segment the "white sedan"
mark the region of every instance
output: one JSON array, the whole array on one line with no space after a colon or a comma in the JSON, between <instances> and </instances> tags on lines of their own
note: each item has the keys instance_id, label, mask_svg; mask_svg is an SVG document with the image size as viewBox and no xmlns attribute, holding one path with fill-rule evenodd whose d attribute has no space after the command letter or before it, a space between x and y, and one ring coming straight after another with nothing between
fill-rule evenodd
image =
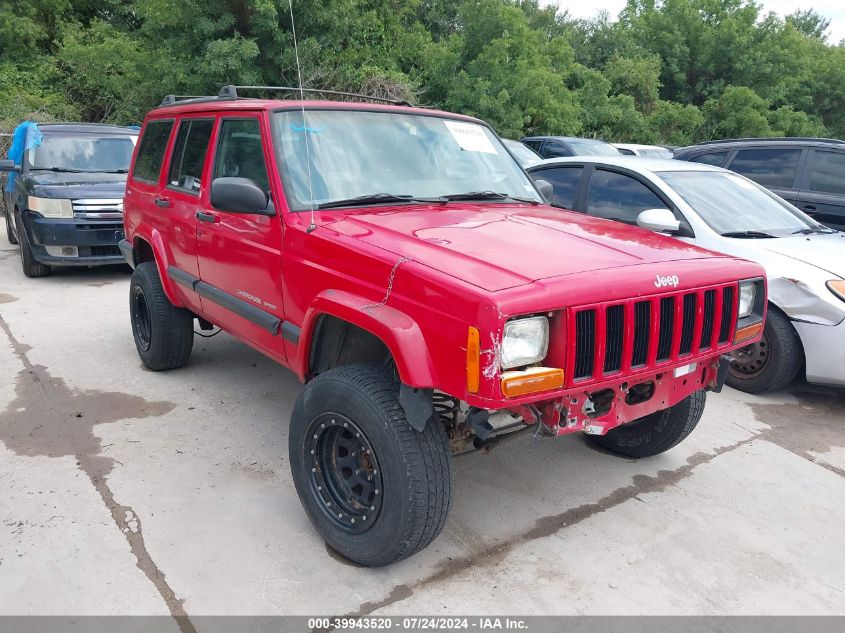
<instances>
[{"instance_id":1,"label":"white sedan","mask_svg":"<svg viewBox=\"0 0 845 633\"><path fill-rule=\"evenodd\" d=\"M780 388L793 381L803 368L809 382L845 386L845 234L823 226L756 183L727 170L698 163L646 158L597 156L548 159L526 169L553 205L666 233L695 245L756 261L765 267L767 274L769 307L763 340L736 352L728 378L728 384L745 391L756 392Z\"/></svg>"}]
</instances>

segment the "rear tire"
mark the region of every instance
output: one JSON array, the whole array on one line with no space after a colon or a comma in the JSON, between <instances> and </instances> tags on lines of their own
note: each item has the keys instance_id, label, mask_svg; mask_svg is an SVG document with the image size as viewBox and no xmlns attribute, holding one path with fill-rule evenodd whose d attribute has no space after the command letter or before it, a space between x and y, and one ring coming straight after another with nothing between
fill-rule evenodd
<instances>
[{"instance_id":1,"label":"rear tire","mask_svg":"<svg viewBox=\"0 0 845 633\"><path fill-rule=\"evenodd\" d=\"M133 335L138 353L146 367L154 371L170 370L184 366L191 354L193 342L193 314L186 309L178 308L171 304L164 291L158 272L156 264L152 262L144 262L137 266L130 280L130 313Z\"/></svg>"},{"instance_id":2,"label":"rear tire","mask_svg":"<svg viewBox=\"0 0 845 633\"><path fill-rule=\"evenodd\" d=\"M670 408L662 410L626 424L616 427L603 436L587 435L590 440L605 449L623 455L635 458L649 457L665 452L677 445L691 433L701 418L706 400L706 393L700 389Z\"/></svg>"},{"instance_id":3,"label":"rear tire","mask_svg":"<svg viewBox=\"0 0 845 633\"><path fill-rule=\"evenodd\" d=\"M36 260L32 251L26 231L22 226L22 222L17 222L17 234L19 239L21 263L22 269L26 276L32 278L44 277L50 274L51 270L50 266L41 263Z\"/></svg>"},{"instance_id":4,"label":"rear tire","mask_svg":"<svg viewBox=\"0 0 845 633\"><path fill-rule=\"evenodd\" d=\"M442 425L430 420L421 433L411 427L398 400L397 383L390 369L374 365L349 365L326 371L310 382L297 400L291 418L289 437L289 455L293 480L303 507L318 532L330 547L345 557L364 566L378 567L403 559L426 547L441 532L450 506L452 478L448 442Z\"/></svg>"},{"instance_id":5,"label":"rear tire","mask_svg":"<svg viewBox=\"0 0 845 633\"><path fill-rule=\"evenodd\" d=\"M729 386L748 393L755 393L780 389L791 383L797 376L802 366L804 358L803 351L799 338L788 318L778 310L770 307L766 321L762 338L759 342L742 348L734 352L735 360L730 369L725 381Z\"/></svg>"}]
</instances>

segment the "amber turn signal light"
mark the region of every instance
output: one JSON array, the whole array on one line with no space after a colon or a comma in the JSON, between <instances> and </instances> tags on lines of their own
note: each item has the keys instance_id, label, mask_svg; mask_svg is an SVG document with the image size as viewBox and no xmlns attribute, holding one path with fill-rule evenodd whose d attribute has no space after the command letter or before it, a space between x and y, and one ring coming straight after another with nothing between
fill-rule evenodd
<instances>
[{"instance_id":1,"label":"amber turn signal light","mask_svg":"<svg viewBox=\"0 0 845 633\"><path fill-rule=\"evenodd\" d=\"M737 330L734 339L734 344L739 343L753 338L762 332L764 326L762 322L756 324L744 327Z\"/></svg>"},{"instance_id":2,"label":"amber turn signal light","mask_svg":"<svg viewBox=\"0 0 845 633\"><path fill-rule=\"evenodd\" d=\"M536 367L521 371L507 371L502 374L501 391L507 397L513 397L541 391L545 391L562 388L564 381L564 374L562 369L554 368Z\"/></svg>"},{"instance_id":3,"label":"amber turn signal light","mask_svg":"<svg viewBox=\"0 0 845 633\"><path fill-rule=\"evenodd\" d=\"M477 393L479 389L480 379L480 337L478 329L474 327L468 327L468 333L466 353L467 391L471 393Z\"/></svg>"}]
</instances>

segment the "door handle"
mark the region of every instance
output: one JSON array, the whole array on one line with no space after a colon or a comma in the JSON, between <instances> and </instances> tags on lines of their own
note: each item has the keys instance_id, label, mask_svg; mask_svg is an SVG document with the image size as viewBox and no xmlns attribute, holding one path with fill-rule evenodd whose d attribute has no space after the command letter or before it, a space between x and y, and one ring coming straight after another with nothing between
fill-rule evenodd
<instances>
[{"instance_id":1,"label":"door handle","mask_svg":"<svg viewBox=\"0 0 845 633\"><path fill-rule=\"evenodd\" d=\"M170 205L170 201L166 198L156 198L154 202L157 206L162 207L169 207Z\"/></svg>"},{"instance_id":2,"label":"door handle","mask_svg":"<svg viewBox=\"0 0 845 633\"><path fill-rule=\"evenodd\" d=\"M818 214L817 208L812 205L808 205L801 208L807 214L812 216Z\"/></svg>"},{"instance_id":3,"label":"door handle","mask_svg":"<svg viewBox=\"0 0 845 633\"><path fill-rule=\"evenodd\" d=\"M207 213L202 211L197 211L195 215L197 219L204 222L213 223L217 222L217 216L211 213Z\"/></svg>"}]
</instances>

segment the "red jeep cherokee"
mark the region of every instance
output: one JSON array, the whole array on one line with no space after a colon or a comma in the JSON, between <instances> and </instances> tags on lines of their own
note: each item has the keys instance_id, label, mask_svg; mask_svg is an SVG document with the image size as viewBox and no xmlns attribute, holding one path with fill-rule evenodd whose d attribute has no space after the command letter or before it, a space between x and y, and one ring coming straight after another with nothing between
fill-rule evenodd
<instances>
[{"instance_id":1,"label":"red jeep cherokee","mask_svg":"<svg viewBox=\"0 0 845 633\"><path fill-rule=\"evenodd\" d=\"M483 121L451 113L380 103L243 99L229 86L219 96L180 101L170 96L146 117L126 188L124 256L134 269L130 292L131 327L141 360L153 371L183 366L191 353L195 319L203 330L217 326L296 372L305 385L291 415L289 441L292 476L306 512L329 546L358 563L377 567L408 556L429 544L442 529L451 501L450 454L484 446L521 427L549 437L582 431L602 447L638 458L664 452L688 435L701 417L707 390L719 390L729 361L725 354L760 337L766 304L763 268L754 263L702 250L652 232L549 207L494 133Z\"/></svg>"}]
</instances>

